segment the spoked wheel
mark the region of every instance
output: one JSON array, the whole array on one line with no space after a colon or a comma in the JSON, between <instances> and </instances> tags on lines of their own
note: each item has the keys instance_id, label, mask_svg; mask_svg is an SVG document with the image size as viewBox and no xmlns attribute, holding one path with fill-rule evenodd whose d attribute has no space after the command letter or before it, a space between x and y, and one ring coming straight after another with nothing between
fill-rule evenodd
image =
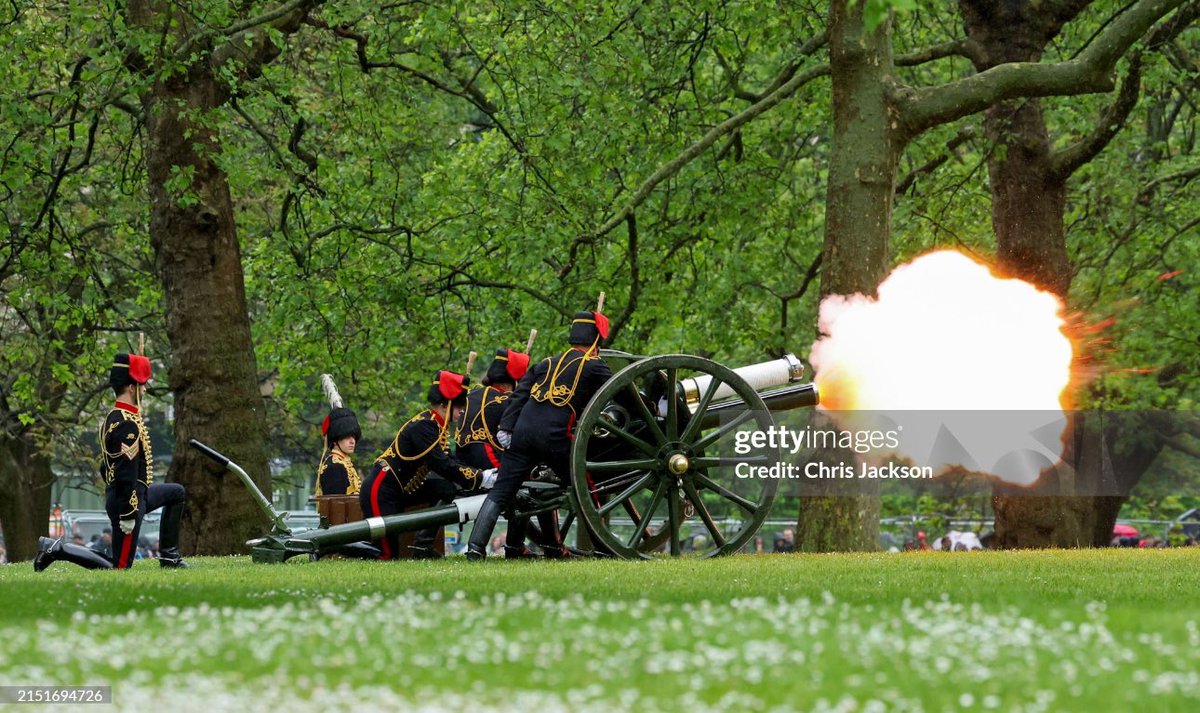
<instances>
[{"instance_id":1,"label":"spoked wheel","mask_svg":"<svg viewBox=\"0 0 1200 713\"><path fill-rule=\"evenodd\" d=\"M578 505L578 517L597 543L618 556L630 559L668 555L702 557L735 553L753 537L770 511L779 481L753 477L753 467L775 464L779 453L749 438L739 437L738 432L768 431L775 423L758 393L732 370L708 359L687 355L662 355L639 360L618 371L594 397L578 422L572 450L572 484ZM719 399L739 398L745 406L722 413L721 418L704 418L707 409ZM682 383L693 378L695 403L689 406Z\"/></svg>"}]
</instances>

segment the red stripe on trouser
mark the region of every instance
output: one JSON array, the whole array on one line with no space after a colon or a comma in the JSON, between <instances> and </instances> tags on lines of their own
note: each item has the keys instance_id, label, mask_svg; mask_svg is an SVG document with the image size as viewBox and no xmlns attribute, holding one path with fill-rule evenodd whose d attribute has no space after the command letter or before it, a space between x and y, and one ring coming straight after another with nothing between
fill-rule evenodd
<instances>
[{"instance_id":1,"label":"red stripe on trouser","mask_svg":"<svg viewBox=\"0 0 1200 713\"><path fill-rule=\"evenodd\" d=\"M495 467L500 468L500 461L490 443L486 443L484 445L486 454L489 460L493 465Z\"/></svg>"},{"instance_id":2,"label":"red stripe on trouser","mask_svg":"<svg viewBox=\"0 0 1200 713\"><path fill-rule=\"evenodd\" d=\"M130 554L133 538L133 533L131 532L124 535L120 556L117 565L118 568L128 568L130 565Z\"/></svg>"},{"instance_id":3,"label":"red stripe on trouser","mask_svg":"<svg viewBox=\"0 0 1200 713\"><path fill-rule=\"evenodd\" d=\"M589 490L591 494L594 504L599 508L602 504L599 495L594 491L596 490L592 475L588 470L585 475Z\"/></svg>"},{"instance_id":4,"label":"red stripe on trouser","mask_svg":"<svg viewBox=\"0 0 1200 713\"><path fill-rule=\"evenodd\" d=\"M371 516L376 517L380 516L379 493L382 484L389 471L381 468L372 487L371 496L371 506L373 510ZM392 559L392 553L386 534L380 541L382 555L380 559L384 560L388 560Z\"/></svg>"}]
</instances>

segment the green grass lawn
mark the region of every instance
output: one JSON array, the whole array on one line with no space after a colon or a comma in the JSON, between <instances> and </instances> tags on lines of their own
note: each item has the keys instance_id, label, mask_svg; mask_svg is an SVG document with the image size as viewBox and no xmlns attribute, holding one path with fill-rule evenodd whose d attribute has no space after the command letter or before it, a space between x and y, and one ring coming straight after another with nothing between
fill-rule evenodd
<instances>
[{"instance_id":1,"label":"green grass lawn","mask_svg":"<svg viewBox=\"0 0 1200 713\"><path fill-rule=\"evenodd\" d=\"M165 571L142 562L129 572L89 572L62 562L37 575L28 563L0 568L0 685L113 685L116 708L132 710L346 710L355 702L363 710L589 710L1062 711L1186 711L1200 708L1200 549L734 557L721 560L638 562L596 561L511 563L330 561L258 566L245 558L196 558L190 571Z\"/></svg>"}]
</instances>

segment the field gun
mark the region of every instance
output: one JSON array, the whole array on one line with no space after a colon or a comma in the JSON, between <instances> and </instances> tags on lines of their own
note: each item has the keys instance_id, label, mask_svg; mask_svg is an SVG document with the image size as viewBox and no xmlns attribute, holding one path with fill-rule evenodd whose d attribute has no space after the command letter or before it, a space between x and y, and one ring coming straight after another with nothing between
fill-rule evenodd
<instances>
[{"instance_id":1,"label":"field gun","mask_svg":"<svg viewBox=\"0 0 1200 713\"><path fill-rule=\"evenodd\" d=\"M776 463L779 454L768 446L734 445L739 430L769 431L774 425L773 412L817 405L820 397L814 384L802 382L804 367L791 353L780 359L733 369L702 357L679 354L641 356L614 350L601 350L616 372L581 413L575 425L570 473L528 482L521 489L512 515L522 517L561 510L564 538L575 525L585 529L592 553L629 559L653 557L660 553L701 557L735 553L749 542L768 515L778 487L777 479L746 477L738 468ZM299 554L315 558L388 534L470 522L475 518L486 495L465 496L448 505L294 533L241 468L215 450L193 439L191 445L239 475L273 524L270 535L247 542L256 562L281 562ZM696 517L703 525L702 535L680 542L685 522Z\"/></svg>"}]
</instances>

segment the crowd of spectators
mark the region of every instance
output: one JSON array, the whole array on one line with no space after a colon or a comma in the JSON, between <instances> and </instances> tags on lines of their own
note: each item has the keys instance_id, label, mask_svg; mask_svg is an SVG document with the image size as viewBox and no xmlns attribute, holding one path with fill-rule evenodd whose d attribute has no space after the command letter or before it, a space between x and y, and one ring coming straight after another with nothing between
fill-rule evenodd
<instances>
[{"instance_id":1,"label":"crowd of spectators","mask_svg":"<svg viewBox=\"0 0 1200 713\"><path fill-rule=\"evenodd\" d=\"M84 545L96 552L110 559L113 557L112 546L112 533L111 528L104 528L100 534L93 535L90 542L86 542L81 534L77 533L72 536L72 543L80 545ZM149 559L158 557L158 539L152 540L142 535L138 541L134 559Z\"/></svg>"},{"instance_id":2,"label":"crowd of spectators","mask_svg":"<svg viewBox=\"0 0 1200 713\"><path fill-rule=\"evenodd\" d=\"M1172 546L1169 540L1152 536L1129 535L1114 536L1110 544L1114 547L1143 548L1167 548ZM1200 546L1200 540L1190 536L1186 536L1175 546L1190 547Z\"/></svg>"}]
</instances>

